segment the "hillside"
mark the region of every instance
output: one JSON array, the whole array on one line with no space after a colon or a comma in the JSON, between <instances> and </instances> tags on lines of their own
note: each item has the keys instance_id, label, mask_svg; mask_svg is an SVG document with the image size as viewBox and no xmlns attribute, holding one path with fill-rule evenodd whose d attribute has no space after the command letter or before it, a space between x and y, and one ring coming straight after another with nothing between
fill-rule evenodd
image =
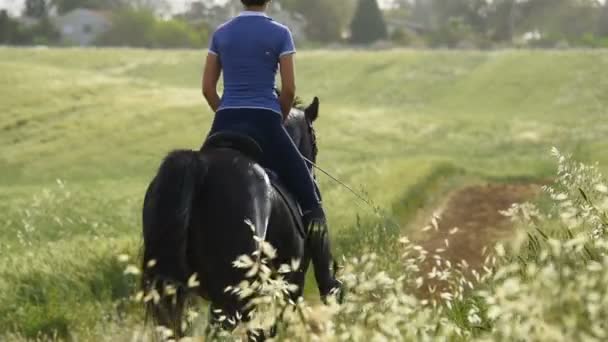
<instances>
[{"instance_id":1,"label":"hillside","mask_svg":"<svg viewBox=\"0 0 608 342\"><path fill-rule=\"evenodd\" d=\"M0 291L16 284L47 283L53 288L43 306L27 292L9 297L0 297L0 308L28 301L23 310L31 333L47 325L50 307L60 323L81 317L81 311L72 312L69 301L63 306L54 305L67 279L76 285L89 280L85 274L97 274L95 286L112 290L97 292L76 286L80 297L108 304L131 286L110 276L120 266L112 261L119 251L135 251L139 229L139 208L143 192L164 154L175 148L199 148L213 117L203 102L199 89L203 51L90 50L82 49L0 49L0 215L1 250L8 252L0 263L0 274L12 276L0 281ZM297 54L299 93L306 101L317 95L321 98L321 117L317 125L320 147L319 164L356 189L362 188L377 206L405 220L420 206L424 206L430 194L478 180L544 179L553 174L554 164L548 153L553 145L582 159L608 165L608 77L608 54L604 51L509 51L498 52L348 51L307 51ZM352 230L357 214L365 218L372 216L345 191L320 175L332 226L340 253L352 252L346 240L362 238L366 230ZM98 306L83 304L82 311L90 314ZM66 269L63 275L52 274L49 269ZM14 271L16 266L26 261L30 266ZM11 322L0 320L0 327Z\"/></svg>"},{"instance_id":2,"label":"hillside","mask_svg":"<svg viewBox=\"0 0 608 342\"><path fill-rule=\"evenodd\" d=\"M488 174L504 175L535 174L542 168L537 161L552 144L581 148L591 157L595 151L587 142L598 144L607 127L597 122L605 113L608 100L608 80L602 74L608 63L608 55L603 52L570 51L566 52L423 52L401 51L375 53L369 52L316 51L299 53L298 72L300 95L307 99L317 94L322 100L322 119L319 123L322 164L339 171L354 167L352 160L365 162L372 159L448 160L458 166ZM1 49L0 54L0 87L2 95L0 125L0 163L3 169L2 185L38 183L60 178L78 181L86 181L123 178L146 180L166 150L177 147L197 147L206 133L211 117L199 93L200 73L203 53L193 51L95 50L62 49L58 50Z\"/></svg>"}]
</instances>

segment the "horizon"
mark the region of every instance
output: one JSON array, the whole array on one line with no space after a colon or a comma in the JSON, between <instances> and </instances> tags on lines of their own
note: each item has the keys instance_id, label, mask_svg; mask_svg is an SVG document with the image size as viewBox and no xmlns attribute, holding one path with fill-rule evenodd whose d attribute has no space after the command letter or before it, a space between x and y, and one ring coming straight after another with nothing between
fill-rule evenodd
<instances>
[{"instance_id":1,"label":"horizon","mask_svg":"<svg viewBox=\"0 0 608 342\"><path fill-rule=\"evenodd\" d=\"M22 11L24 6L25 0L0 0L0 10L5 9L13 16L21 16ZM190 3L197 1L198 0L165 0L171 8L170 12L173 14L182 12L188 7ZM378 0L380 7L384 8L388 8L394 0ZM224 4L229 0L205 0L208 1L212 1L217 4Z\"/></svg>"}]
</instances>

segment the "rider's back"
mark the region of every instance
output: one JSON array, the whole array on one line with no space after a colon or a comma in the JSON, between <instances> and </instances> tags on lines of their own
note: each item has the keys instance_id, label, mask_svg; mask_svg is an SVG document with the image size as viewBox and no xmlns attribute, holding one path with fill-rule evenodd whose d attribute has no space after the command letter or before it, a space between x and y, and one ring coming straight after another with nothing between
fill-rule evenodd
<instances>
[{"instance_id":1,"label":"rider's back","mask_svg":"<svg viewBox=\"0 0 608 342\"><path fill-rule=\"evenodd\" d=\"M295 52L293 40L289 29L261 13L245 12L224 24L217 29L213 36L210 48L210 52L219 56L224 74L224 91L219 109L240 108L251 108L268 109L281 114L280 105L274 90L279 58L284 55Z\"/></svg>"}]
</instances>

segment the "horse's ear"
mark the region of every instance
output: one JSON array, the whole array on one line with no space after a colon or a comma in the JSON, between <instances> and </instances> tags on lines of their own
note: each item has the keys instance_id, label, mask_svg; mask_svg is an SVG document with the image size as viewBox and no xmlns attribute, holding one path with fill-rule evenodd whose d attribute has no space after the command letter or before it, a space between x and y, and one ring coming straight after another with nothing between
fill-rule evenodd
<instances>
[{"instance_id":1,"label":"horse's ear","mask_svg":"<svg viewBox=\"0 0 608 342\"><path fill-rule=\"evenodd\" d=\"M315 97L312 103L305 110L306 117L312 122L313 122L318 118L319 114L319 98Z\"/></svg>"}]
</instances>

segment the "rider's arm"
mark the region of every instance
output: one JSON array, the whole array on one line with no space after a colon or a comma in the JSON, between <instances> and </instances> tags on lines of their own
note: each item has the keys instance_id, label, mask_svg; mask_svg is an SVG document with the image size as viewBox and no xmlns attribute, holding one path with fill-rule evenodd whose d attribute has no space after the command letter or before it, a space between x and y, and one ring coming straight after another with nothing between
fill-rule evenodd
<instances>
[{"instance_id":1,"label":"rider's arm","mask_svg":"<svg viewBox=\"0 0 608 342\"><path fill-rule=\"evenodd\" d=\"M290 112L294 102L296 92L295 73L295 67L294 54L286 54L280 58L280 66L281 82L282 86L279 99L282 111L284 118L287 118Z\"/></svg>"},{"instance_id":2,"label":"rider's arm","mask_svg":"<svg viewBox=\"0 0 608 342\"><path fill-rule=\"evenodd\" d=\"M206 100L213 112L216 112L220 105L220 98L217 91L217 86L221 72L221 64L218 55L214 53L210 52L207 56L202 81L202 92Z\"/></svg>"}]
</instances>

